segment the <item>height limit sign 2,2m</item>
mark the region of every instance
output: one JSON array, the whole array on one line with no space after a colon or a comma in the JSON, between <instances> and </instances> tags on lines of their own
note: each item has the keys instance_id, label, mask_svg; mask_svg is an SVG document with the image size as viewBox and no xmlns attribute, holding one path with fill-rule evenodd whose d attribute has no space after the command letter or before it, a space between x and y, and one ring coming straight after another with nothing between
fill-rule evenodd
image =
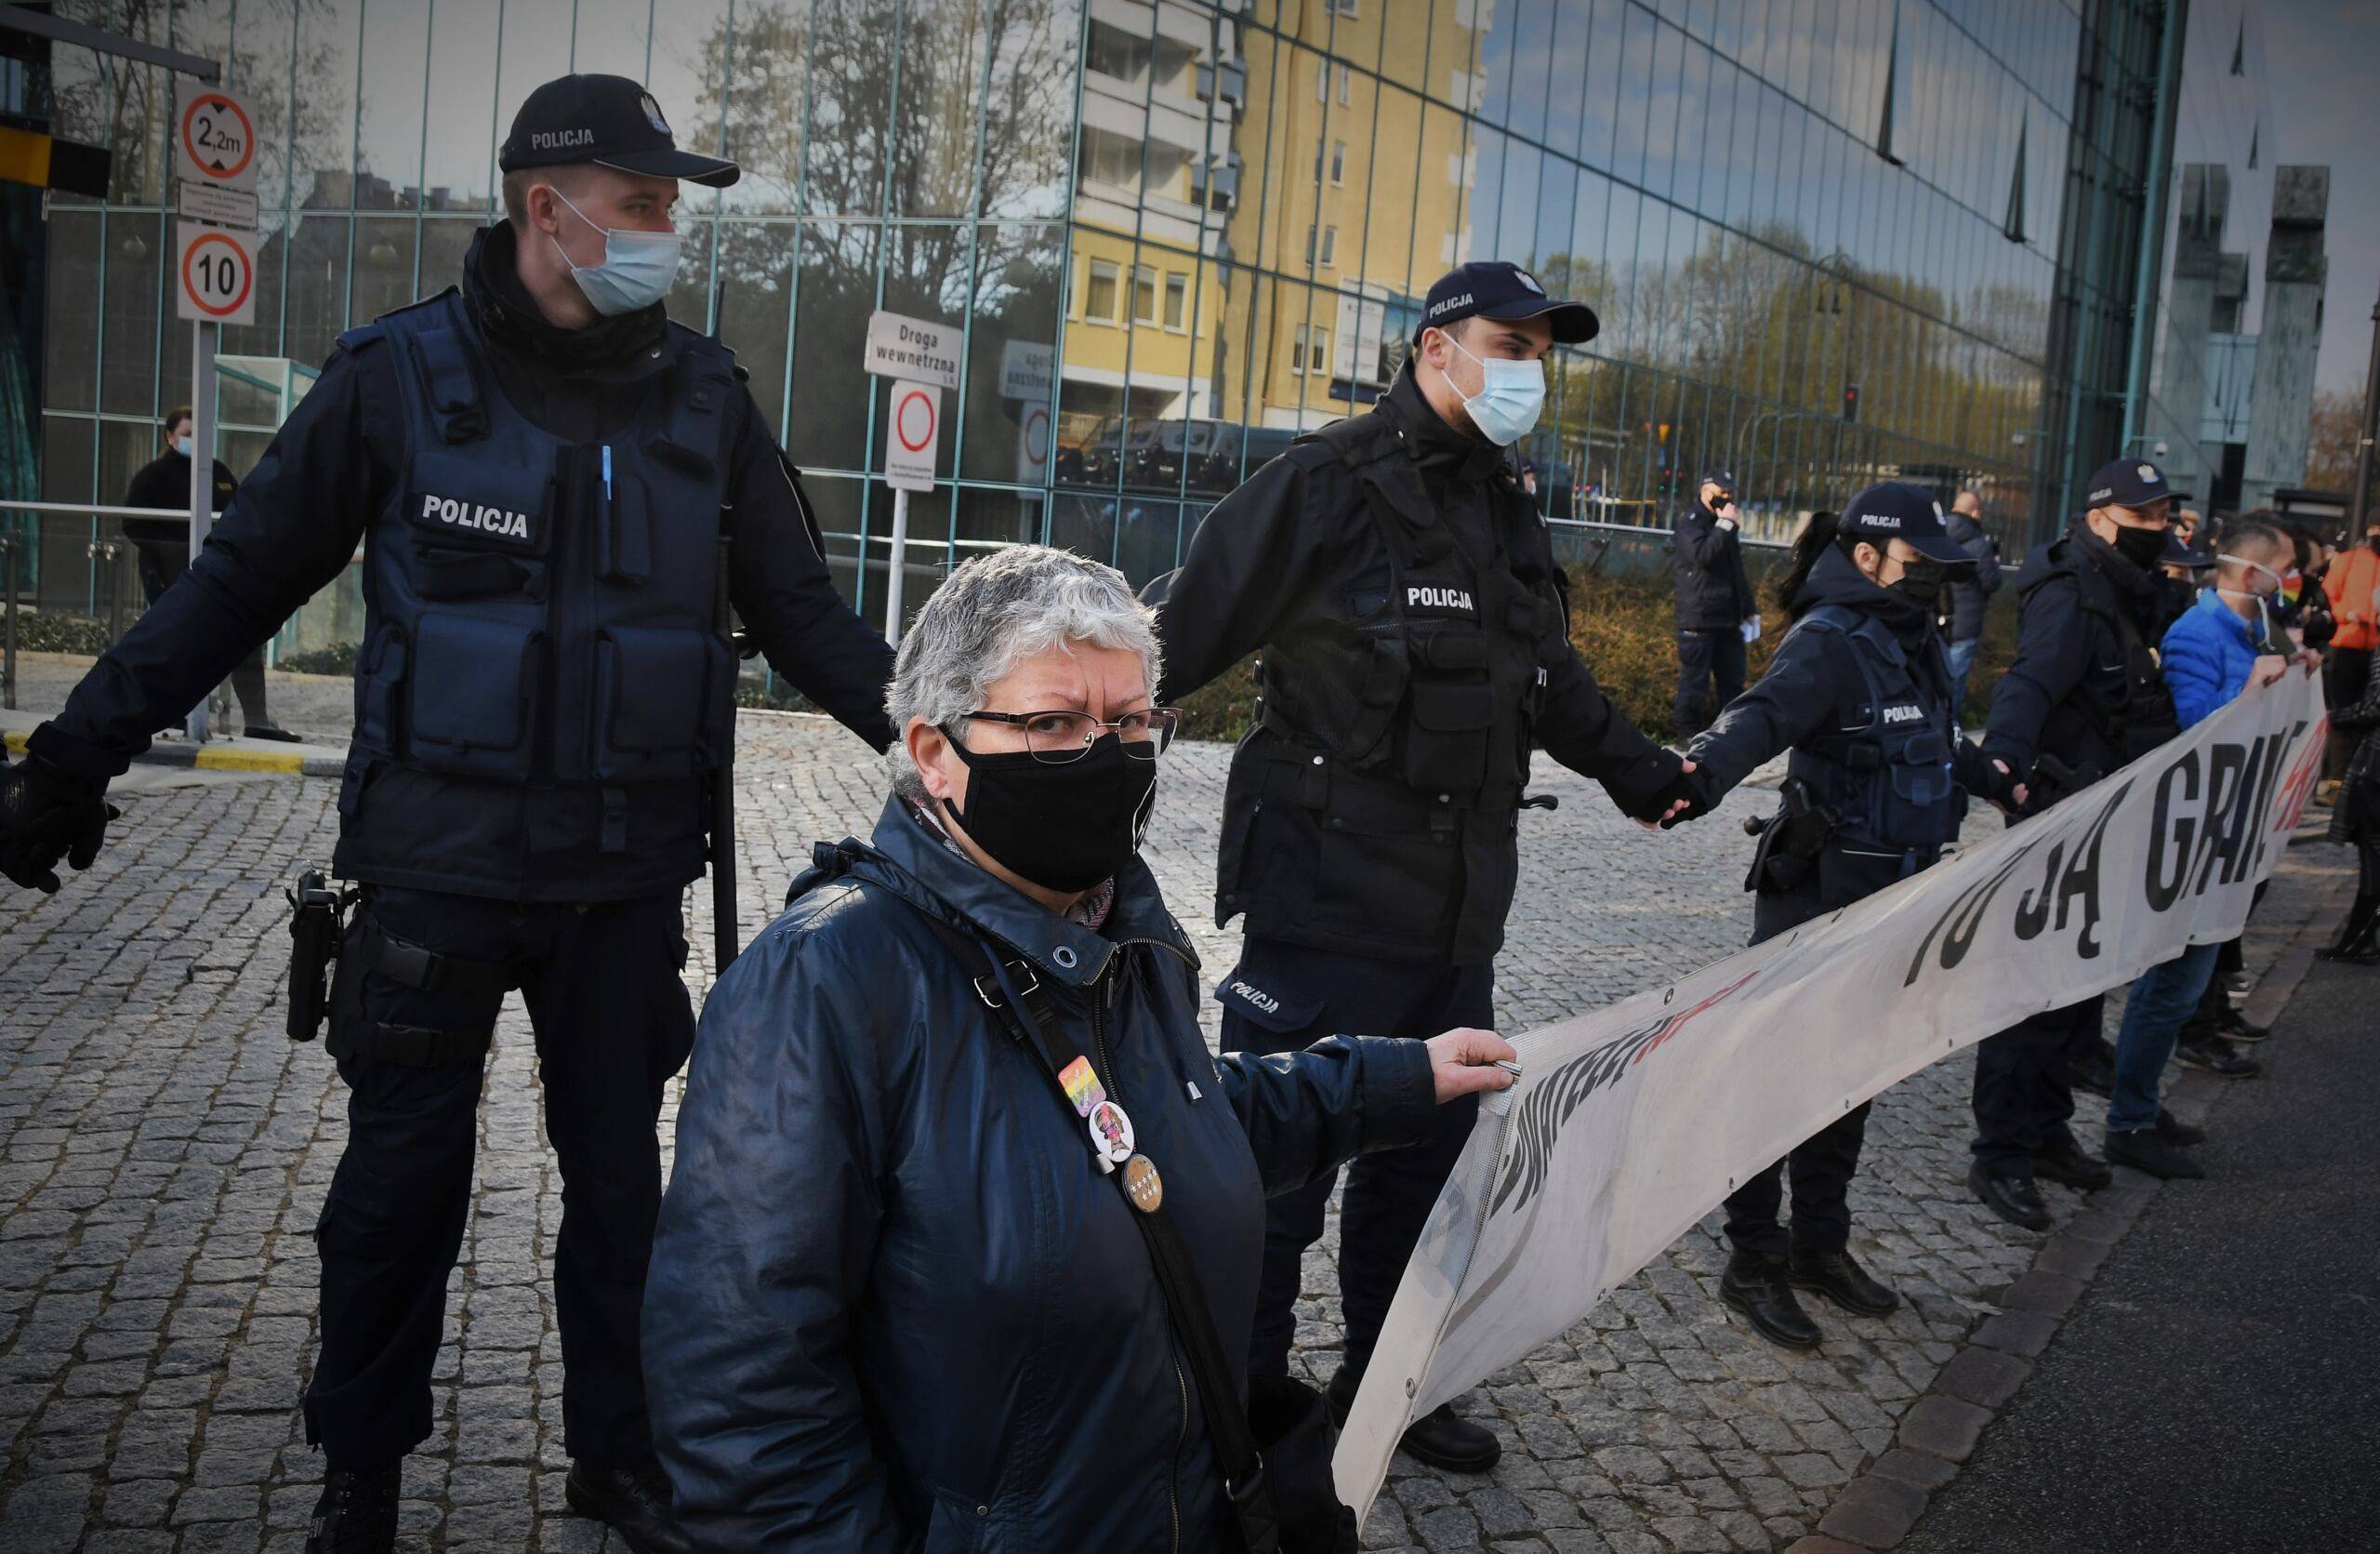
<instances>
[{"instance_id":1,"label":"height limit sign 2,2m","mask_svg":"<svg viewBox=\"0 0 2380 1554\"><path fill-rule=\"evenodd\" d=\"M185 80L178 92L175 125L176 170L180 194L176 250L177 315L193 323L246 325L254 323L257 287L257 184L259 152L255 117L247 104L231 93Z\"/></svg>"}]
</instances>

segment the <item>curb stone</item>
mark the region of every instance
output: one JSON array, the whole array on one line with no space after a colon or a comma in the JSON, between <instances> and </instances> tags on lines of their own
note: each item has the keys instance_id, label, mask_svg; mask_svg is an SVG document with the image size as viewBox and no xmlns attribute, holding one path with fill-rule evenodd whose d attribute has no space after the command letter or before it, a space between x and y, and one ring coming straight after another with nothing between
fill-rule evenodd
<instances>
[{"instance_id":1,"label":"curb stone","mask_svg":"<svg viewBox=\"0 0 2380 1554\"><path fill-rule=\"evenodd\" d=\"M1922 1517L1933 1493L1951 1481L2003 1408L2014 1401L2033 1365L2109 1251L2132 1228L2164 1184L2136 1172L2119 1171L2117 1185L2087 1196L2087 1207L2044 1241L2034 1266L2002 1292L2001 1309L1979 1324L1901 1418L1894 1445L1846 1484L1814 1533L1790 1545L1785 1554L1870 1554L1897 1547ZM2312 964L2314 949L2335 934L2347 911L2352 886L2343 885L2303 923L2245 1002L2251 1018L2268 1024L2294 995ZM2169 1093L2193 1121L2222 1088L2223 1082L2189 1072Z\"/></svg>"}]
</instances>

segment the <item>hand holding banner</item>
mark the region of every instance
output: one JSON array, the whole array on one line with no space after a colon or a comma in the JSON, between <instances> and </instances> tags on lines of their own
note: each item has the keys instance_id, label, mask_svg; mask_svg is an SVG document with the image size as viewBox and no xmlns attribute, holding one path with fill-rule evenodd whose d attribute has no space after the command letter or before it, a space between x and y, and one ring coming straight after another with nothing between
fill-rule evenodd
<instances>
[{"instance_id":1,"label":"hand holding banner","mask_svg":"<svg viewBox=\"0 0 2380 1554\"><path fill-rule=\"evenodd\" d=\"M1989 843L1883 892L1648 993L1516 1039L1526 1078L1513 1090L1489 1097L1409 1262L1333 1461L1341 1498L1366 1512L1407 1425L1574 1323L1734 1190L1835 1117L1923 1068L2030 1016L2118 987L2187 948L2234 937L2298 819L2319 772L2326 722L2319 683L2294 672L2276 685L2250 692L2161 749Z\"/></svg>"}]
</instances>

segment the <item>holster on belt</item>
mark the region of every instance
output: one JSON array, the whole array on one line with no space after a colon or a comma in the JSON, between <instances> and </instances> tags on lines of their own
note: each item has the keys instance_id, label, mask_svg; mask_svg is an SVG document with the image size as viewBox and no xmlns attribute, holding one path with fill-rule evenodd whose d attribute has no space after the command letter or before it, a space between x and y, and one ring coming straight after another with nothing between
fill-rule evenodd
<instances>
[{"instance_id":1,"label":"holster on belt","mask_svg":"<svg viewBox=\"0 0 2380 1554\"><path fill-rule=\"evenodd\" d=\"M1777 813L1757 826L1758 843L1743 888L1768 895L1791 891L1808 878L1827 836L1840 821L1834 811L1817 804L1805 781L1790 777L1780 787L1780 805Z\"/></svg>"}]
</instances>

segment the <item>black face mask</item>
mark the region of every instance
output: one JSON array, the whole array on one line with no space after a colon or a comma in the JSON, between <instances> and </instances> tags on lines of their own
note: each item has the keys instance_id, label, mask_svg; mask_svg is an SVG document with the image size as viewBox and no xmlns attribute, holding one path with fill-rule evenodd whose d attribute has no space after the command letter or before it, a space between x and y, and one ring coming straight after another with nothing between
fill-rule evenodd
<instances>
[{"instance_id":1,"label":"black face mask","mask_svg":"<svg viewBox=\"0 0 2380 1554\"><path fill-rule=\"evenodd\" d=\"M2162 528L2143 528L2119 525L2114 540L2114 549L2134 565L2146 569L2156 565L2165 552L2168 533Z\"/></svg>"},{"instance_id":2,"label":"black face mask","mask_svg":"<svg viewBox=\"0 0 2380 1554\"><path fill-rule=\"evenodd\" d=\"M1922 557L1917 560L1904 563L1902 575L1887 587L1892 591L1931 614L1937 607L1947 572L1946 564L1930 557Z\"/></svg>"},{"instance_id":3,"label":"black face mask","mask_svg":"<svg viewBox=\"0 0 2380 1554\"><path fill-rule=\"evenodd\" d=\"M986 855L1021 878L1054 891L1085 891L1111 877L1136 852L1154 804L1157 762L1127 754L1118 735L1101 736L1081 757L1061 764L1046 763L1028 751L972 754L954 737L952 745L971 773L965 809L951 802L950 811Z\"/></svg>"}]
</instances>

